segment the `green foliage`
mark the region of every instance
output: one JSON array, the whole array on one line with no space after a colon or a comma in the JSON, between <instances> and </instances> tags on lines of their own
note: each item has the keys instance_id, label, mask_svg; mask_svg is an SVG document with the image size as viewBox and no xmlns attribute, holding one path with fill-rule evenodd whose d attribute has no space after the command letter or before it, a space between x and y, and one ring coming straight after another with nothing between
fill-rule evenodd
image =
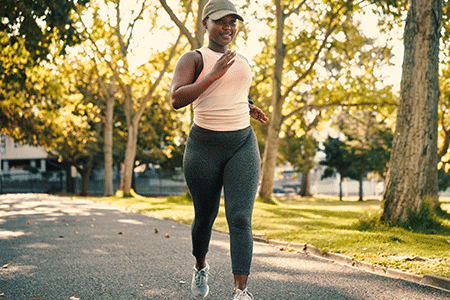
<instances>
[{"instance_id":1,"label":"green foliage","mask_svg":"<svg viewBox=\"0 0 450 300\"><path fill-rule=\"evenodd\" d=\"M440 168L442 169L438 169L438 185L439 191L443 191L447 190L450 186L450 173L445 172L444 168Z\"/></svg>"},{"instance_id":2,"label":"green foliage","mask_svg":"<svg viewBox=\"0 0 450 300\"><path fill-rule=\"evenodd\" d=\"M321 165L327 166L322 177L322 179L333 176L336 170L340 174L342 178L348 177L348 171L350 167L351 163L350 154L347 149L346 144L338 138L333 138L329 136L324 144L323 142L324 149L323 151L326 156L324 160L320 162L320 166Z\"/></svg>"},{"instance_id":3,"label":"green foliage","mask_svg":"<svg viewBox=\"0 0 450 300\"><path fill-rule=\"evenodd\" d=\"M423 203L420 210L416 213L412 212L409 208L408 212L408 216L407 220L399 225L402 228L415 233L430 234L450 234L450 228L442 223L438 218L449 218L450 214L438 207L436 212L432 212L429 205L425 203ZM359 231L386 231L392 228L397 228L397 226L385 221L381 221L381 214L375 214L360 218L357 222L353 223L351 227Z\"/></svg>"},{"instance_id":4,"label":"green foliage","mask_svg":"<svg viewBox=\"0 0 450 300\"><path fill-rule=\"evenodd\" d=\"M438 220L436 215L431 209L429 204L424 202L421 206L420 210L416 213L409 209L408 210L408 216L406 221L400 224L400 226L413 232L426 233L424 234L450 233L450 228L445 226Z\"/></svg>"},{"instance_id":5,"label":"green foliage","mask_svg":"<svg viewBox=\"0 0 450 300\"><path fill-rule=\"evenodd\" d=\"M383 120L377 121L377 112L366 111L358 111L351 114L344 113L340 116L339 125L340 130L346 137L345 144L350 155L349 159L351 164L350 171L348 174L351 179L359 180L368 172L376 172L381 178L385 178L387 171L387 164L389 160L392 146L393 134L391 130Z\"/></svg>"},{"instance_id":6,"label":"green foliage","mask_svg":"<svg viewBox=\"0 0 450 300\"><path fill-rule=\"evenodd\" d=\"M63 53L65 48L74 44L80 41L76 33L75 25L71 17L72 12L75 7L75 3L82 5L86 4L89 0L79 0L55 1L47 0L43 1L27 0L2 0L0 6L0 34L8 39L0 38L0 47L4 49L9 47L27 52L29 56L27 60L28 64L24 64L24 61L18 61L11 67L6 67L4 59L4 52L0 57L0 80L4 82L14 81L23 83L26 77L26 68L34 65L42 60L46 60L48 54L52 52L52 47L57 40L60 44L60 53Z\"/></svg>"},{"instance_id":7,"label":"green foliage","mask_svg":"<svg viewBox=\"0 0 450 300\"><path fill-rule=\"evenodd\" d=\"M186 195L178 196L168 196L167 199L168 202L178 204L192 204L192 199L190 196L190 194L184 194Z\"/></svg>"},{"instance_id":8,"label":"green foliage","mask_svg":"<svg viewBox=\"0 0 450 300\"><path fill-rule=\"evenodd\" d=\"M309 134L303 130L296 131L295 126L291 126L291 130L287 131L286 135L282 138L280 142L280 146L279 155L283 163L288 162L294 167L297 172L307 172L311 170L314 166L314 156L315 156L318 143L313 136L309 132Z\"/></svg>"}]
</instances>

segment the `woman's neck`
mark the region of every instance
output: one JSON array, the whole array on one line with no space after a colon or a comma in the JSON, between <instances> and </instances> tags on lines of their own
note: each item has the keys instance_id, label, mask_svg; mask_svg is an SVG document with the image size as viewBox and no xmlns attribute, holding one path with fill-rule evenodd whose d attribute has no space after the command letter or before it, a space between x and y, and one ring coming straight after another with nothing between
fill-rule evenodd
<instances>
[{"instance_id":1,"label":"woman's neck","mask_svg":"<svg viewBox=\"0 0 450 300\"><path fill-rule=\"evenodd\" d=\"M228 50L228 47L226 46L220 46L213 44L209 43L207 47L211 50L215 52L224 53Z\"/></svg>"}]
</instances>

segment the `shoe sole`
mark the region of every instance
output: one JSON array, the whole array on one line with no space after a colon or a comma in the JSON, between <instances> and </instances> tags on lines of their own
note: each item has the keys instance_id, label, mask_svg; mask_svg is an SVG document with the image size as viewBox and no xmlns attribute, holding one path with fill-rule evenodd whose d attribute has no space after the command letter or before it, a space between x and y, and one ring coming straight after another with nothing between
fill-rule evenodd
<instances>
[{"instance_id":1,"label":"shoe sole","mask_svg":"<svg viewBox=\"0 0 450 300\"><path fill-rule=\"evenodd\" d=\"M197 296L193 295L194 299L202 299L206 298L209 293L209 285L207 288L206 294L203 296Z\"/></svg>"}]
</instances>

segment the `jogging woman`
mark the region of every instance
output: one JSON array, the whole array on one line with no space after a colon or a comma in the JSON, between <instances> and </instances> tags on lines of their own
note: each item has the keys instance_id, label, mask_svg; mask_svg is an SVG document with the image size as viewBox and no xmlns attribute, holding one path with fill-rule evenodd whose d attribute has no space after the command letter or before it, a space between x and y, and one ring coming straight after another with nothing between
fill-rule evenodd
<instances>
[{"instance_id":1,"label":"jogging woman","mask_svg":"<svg viewBox=\"0 0 450 300\"><path fill-rule=\"evenodd\" d=\"M237 20L244 21L237 12L234 5L228 0L210 0L203 10L203 25L208 35L208 45L182 55L177 63L171 85L171 97L173 108L178 109L193 104L194 122L189 133L183 163L185 178L193 200L195 215L191 230L193 250L195 261L193 278L191 286L193 295L197 298L205 298L209 291L208 280L210 267L206 260L213 224L218 213L222 188L224 193L226 215L230 236L230 251L235 285L232 299L253 299L246 286L251 264L253 249L253 241L251 225L252 212L260 177L260 155L255 134L250 125L250 116L264 124L267 120L266 115L247 98L252 79L251 70L247 60L241 55L227 48L235 37L237 29Z\"/></svg>"}]
</instances>

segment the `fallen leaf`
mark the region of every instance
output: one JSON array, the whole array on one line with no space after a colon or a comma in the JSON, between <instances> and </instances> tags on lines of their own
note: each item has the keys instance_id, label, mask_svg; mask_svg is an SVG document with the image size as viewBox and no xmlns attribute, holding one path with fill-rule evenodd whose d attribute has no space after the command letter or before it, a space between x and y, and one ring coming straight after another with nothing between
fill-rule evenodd
<instances>
[{"instance_id":1,"label":"fallen leaf","mask_svg":"<svg viewBox=\"0 0 450 300\"><path fill-rule=\"evenodd\" d=\"M90 219L93 221L95 221L95 218Z\"/></svg>"},{"instance_id":2,"label":"fallen leaf","mask_svg":"<svg viewBox=\"0 0 450 300\"><path fill-rule=\"evenodd\" d=\"M156 227L154 231L155 233L159 233L159 231Z\"/></svg>"},{"instance_id":3,"label":"fallen leaf","mask_svg":"<svg viewBox=\"0 0 450 300\"><path fill-rule=\"evenodd\" d=\"M79 300L81 299L73 296L69 298L71 299L69 300Z\"/></svg>"},{"instance_id":4,"label":"fallen leaf","mask_svg":"<svg viewBox=\"0 0 450 300\"><path fill-rule=\"evenodd\" d=\"M170 236L171 235L167 234L166 233L165 238L170 238Z\"/></svg>"},{"instance_id":5,"label":"fallen leaf","mask_svg":"<svg viewBox=\"0 0 450 300\"><path fill-rule=\"evenodd\" d=\"M186 282L187 281L180 280L179 283L181 284L185 284Z\"/></svg>"},{"instance_id":6,"label":"fallen leaf","mask_svg":"<svg viewBox=\"0 0 450 300\"><path fill-rule=\"evenodd\" d=\"M0 296L5 296L5 297L7 296L3 293L0 293Z\"/></svg>"},{"instance_id":7,"label":"fallen leaf","mask_svg":"<svg viewBox=\"0 0 450 300\"><path fill-rule=\"evenodd\" d=\"M78 231L75 231L75 234L78 234Z\"/></svg>"},{"instance_id":8,"label":"fallen leaf","mask_svg":"<svg viewBox=\"0 0 450 300\"><path fill-rule=\"evenodd\" d=\"M8 263L2 266L3 270L4 269L8 268L11 263L12 262Z\"/></svg>"},{"instance_id":9,"label":"fallen leaf","mask_svg":"<svg viewBox=\"0 0 450 300\"><path fill-rule=\"evenodd\" d=\"M123 232L118 232L119 235L123 235Z\"/></svg>"},{"instance_id":10,"label":"fallen leaf","mask_svg":"<svg viewBox=\"0 0 450 300\"><path fill-rule=\"evenodd\" d=\"M31 224L31 222L30 221L26 221L26 224Z\"/></svg>"},{"instance_id":11,"label":"fallen leaf","mask_svg":"<svg viewBox=\"0 0 450 300\"><path fill-rule=\"evenodd\" d=\"M91 223L91 227L94 227L93 223L92 225Z\"/></svg>"}]
</instances>

